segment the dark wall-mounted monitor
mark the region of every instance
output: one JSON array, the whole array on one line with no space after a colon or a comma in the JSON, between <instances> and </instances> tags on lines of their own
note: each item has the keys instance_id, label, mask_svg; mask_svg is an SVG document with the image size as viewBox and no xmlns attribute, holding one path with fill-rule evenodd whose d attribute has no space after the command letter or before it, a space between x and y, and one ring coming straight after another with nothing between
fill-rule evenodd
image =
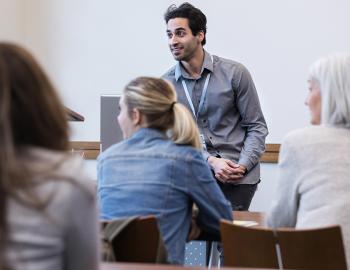
<instances>
[{"instance_id":1,"label":"dark wall-mounted monitor","mask_svg":"<svg viewBox=\"0 0 350 270\"><path fill-rule=\"evenodd\" d=\"M101 151L106 150L110 146L123 140L122 132L117 120L117 117L120 111L119 106L120 95L102 95L100 101L100 111L101 109L100 118L100 129Z\"/></svg>"}]
</instances>

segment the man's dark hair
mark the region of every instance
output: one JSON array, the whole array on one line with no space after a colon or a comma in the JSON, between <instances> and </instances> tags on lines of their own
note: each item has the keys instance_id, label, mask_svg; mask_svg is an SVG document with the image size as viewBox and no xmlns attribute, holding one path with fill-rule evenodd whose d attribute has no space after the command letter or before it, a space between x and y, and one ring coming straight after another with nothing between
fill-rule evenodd
<instances>
[{"instance_id":1,"label":"man's dark hair","mask_svg":"<svg viewBox=\"0 0 350 270\"><path fill-rule=\"evenodd\" d=\"M202 46L206 44L206 29L207 31L206 25L207 21L206 17L201 10L195 7L189 3L185 2L178 7L175 5L171 5L167 10L164 16L166 22L167 24L170 19L179 18L184 18L188 19L189 23L189 27L191 30L193 35L197 35L200 31L204 31L204 38L202 42Z\"/></svg>"}]
</instances>

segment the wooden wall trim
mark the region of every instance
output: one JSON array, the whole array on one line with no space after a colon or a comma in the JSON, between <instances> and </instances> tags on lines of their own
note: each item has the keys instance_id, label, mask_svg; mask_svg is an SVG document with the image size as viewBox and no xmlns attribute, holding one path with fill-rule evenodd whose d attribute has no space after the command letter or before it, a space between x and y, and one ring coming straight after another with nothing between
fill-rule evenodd
<instances>
[{"instance_id":1,"label":"wooden wall trim","mask_svg":"<svg viewBox=\"0 0 350 270\"><path fill-rule=\"evenodd\" d=\"M266 144L266 147L265 152L262 156L260 160L263 163L278 163L278 159L280 147L280 144Z\"/></svg>"},{"instance_id":2,"label":"wooden wall trim","mask_svg":"<svg viewBox=\"0 0 350 270\"><path fill-rule=\"evenodd\" d=\"M88 160L92 160L96 159L100 152L100 142L98 141L74 141L70 142L71 151L74 152L81 153L81 156Z\"/></svg>"},{"instance_id":3,"label":"wooden wall trim","mask_svg":"<svg viewBox=\"0 0 350 270\"><path fill-rule=\"evenodd\" d=\"M76 152L81 153L81 154L85 159L92 160L96 159L100 152L100 142L98 141L74 141L70 142L72 152ZM260 160L263 163L276 163L278 162L278 158L280 146L280 144L266 144L266 150Z\"/></svg>"}]
</instances>

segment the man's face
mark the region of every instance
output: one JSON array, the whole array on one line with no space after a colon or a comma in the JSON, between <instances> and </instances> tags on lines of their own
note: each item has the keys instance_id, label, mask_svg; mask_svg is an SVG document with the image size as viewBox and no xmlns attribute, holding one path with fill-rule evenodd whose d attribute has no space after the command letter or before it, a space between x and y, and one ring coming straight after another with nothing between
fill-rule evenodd
<instances>
[{"instance_id":1,"label":"man's face","mask_svg":"<svg viewBox=\"0 0 350 270\"><path fill-rule=\"evenodd\" d=\"M168 41L169 47L175 59L179 61L189 61L194 55L197 50L202 50L202 46L201 43L204 38L204 34L201 30L196 36L193 35L188 23L188 19L184 18L175 18L169 20L167 24L167 31Z\"/></svg>"}]
</instances>

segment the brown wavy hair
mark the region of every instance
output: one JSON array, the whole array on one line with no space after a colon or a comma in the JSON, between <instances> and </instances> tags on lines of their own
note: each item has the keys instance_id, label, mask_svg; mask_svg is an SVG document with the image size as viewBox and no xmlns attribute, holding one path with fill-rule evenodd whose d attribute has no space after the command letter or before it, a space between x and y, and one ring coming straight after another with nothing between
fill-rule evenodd
<instances>
[{"instance_id":1,"label":"brown wavy hair","mask_svg":"<svg viewBox=\"0 0 350 270\"><path fill-rule=\"evenodd\" d=\"M17 45L9 43L0 42L0 166L0 270L9 269L4 256L4 252L7 239L8 230L6 218L7 214L7 202L9 197L25 199L26 205L38 208L43 206L31 189L34 184L32 172L21 160L21 151L27 147L37 147L64 152L69 146L68 137L68 127L65 110L50 80L38 63L28 51Z\"/></svg>"}]
</instances>

